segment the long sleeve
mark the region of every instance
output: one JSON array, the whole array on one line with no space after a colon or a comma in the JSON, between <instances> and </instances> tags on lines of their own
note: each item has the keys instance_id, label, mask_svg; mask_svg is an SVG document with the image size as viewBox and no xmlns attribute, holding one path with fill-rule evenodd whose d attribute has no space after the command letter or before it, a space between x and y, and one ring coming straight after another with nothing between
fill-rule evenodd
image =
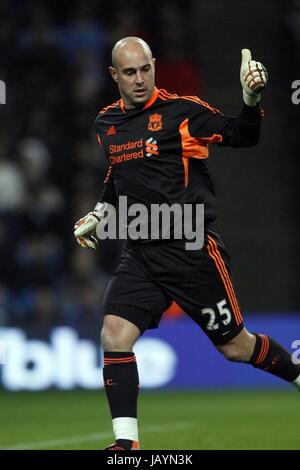
<instances>
[{"instance_id":1,"label":"long sleeve","mask_svg":"<svg viewBox=\"0 0 300 470\"><path fill-rule=\"evenodd\" d=\"M222 146L241 147L248 147L258 143L260 135L260 127L262 115L260 105L251 107L244 104L241 112L238 117L227 116L212 108L199 105L193 103L190 108L191 112L189 118L189 131L192 136L207 139L212 139L210 143L217 143Z\"/></svg>"},{"instance_id":2,"label":"long sleeve","mask_svg":"<svg viewBox=\"0 0 300 470\"><path fill-rule=\"evenodd\" d=\"M102 192L100 197L99 202L106 202L116 207L117 203L117 199L115 190L113 173L111 165L107 172L106 176L104 180L104 184Z\"/></svg>"},{"instance_id":3,"label":"long sleeve","mask_svg":"<svg viewBox=\"0 0 300 470\"><path fill-rule=\"evenodd\" d=\"M115 190L114 181L113 170L111 165L110 165L106 174L103 184L103 189L98 202L106 202L116 207L117 203L117 198ZM97 138L100 148L102 154L104 154L103 146L101 140L100 136L97 132Z\"/></svg>"}]
</instances>

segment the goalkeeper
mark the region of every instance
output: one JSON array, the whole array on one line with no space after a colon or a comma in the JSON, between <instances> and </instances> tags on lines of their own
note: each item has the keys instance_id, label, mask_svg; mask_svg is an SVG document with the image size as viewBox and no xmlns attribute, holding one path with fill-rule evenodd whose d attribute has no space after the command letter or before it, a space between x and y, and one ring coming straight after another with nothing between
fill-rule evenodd
<instances>
[{"instance_id":1,"label":"goalkeeper","mask_svg":"<svg viewBox=\"0 0 300 470\"><path fill-rule=\"evenodd\" d=\"M101 338L104 355L104 383L112 417L115 442L107 449L114 450L139 449L137 406L139 380L133 345L146 329L157 327L164 312L173 300L186 312L210 339L212 343L228 360L242 362L263 370L293 384L300 389L300 367L292 362L290 354L280 345L267 335L250 332L245 328L237 299L231 281L228 253L213 224L217 216L215 192L205 162L211 145L245 147L257 144L259 140L261 117L261 92L267 83L268 78L265 66L251 58L250 50L243 49L240 76L243 95L243 105L239 117L225 116L218 110L194 96L179 96L155 87L155 60L147 43L138 38L130 37L119 40L112 50L111 76L118 86L121 99L101 110L96 120L96 128L98 140L110 164L102 195L94 210L75 224L75 237L81 246L93 249L97 247L96 227L99 222L105 223L108 203L117 207L119 196L127 196L129 205L142 202L148 209L153 204L204 204L204 244L201 250L185 250L185 239L163 240L160 233L157 239L126 240L120 263L109 284L105 295L103 308L104 316Z\"/></svg>"}]
</instances>

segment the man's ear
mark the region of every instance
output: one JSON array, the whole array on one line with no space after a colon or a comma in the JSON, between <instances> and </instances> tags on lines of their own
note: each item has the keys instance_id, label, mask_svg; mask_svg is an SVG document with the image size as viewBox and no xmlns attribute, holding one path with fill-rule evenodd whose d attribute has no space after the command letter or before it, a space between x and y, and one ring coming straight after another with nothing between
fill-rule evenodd
<instances>
[{"instance_id":1,"label":"man's ear","mask_svg":"<svg viewBox=\"0 0 300 470\"><path fill-rule=\"evenodd\" d=\"M156 59L154 58L153 57L152 61L154 69L155 69Z\"/></svg>"},{"instance_id":2,"label":"man's ear","mask_svg":"<svg viewBox=\"0 0 300 470\"><path fill-rule=\"evenodd\" d=\"M117 84L118 81L118 75L116 70L115 67L111 66L110 65L109 70L111 75L113 79Z\"/></svg>"}]
</instances>

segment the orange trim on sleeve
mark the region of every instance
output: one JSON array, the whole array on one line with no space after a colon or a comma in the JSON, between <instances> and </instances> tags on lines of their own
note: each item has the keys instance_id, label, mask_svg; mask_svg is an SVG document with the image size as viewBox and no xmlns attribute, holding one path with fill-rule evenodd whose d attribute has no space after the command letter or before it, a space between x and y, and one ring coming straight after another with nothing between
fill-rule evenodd
<instances>
[{"instance_id":1,"label":"orange trim on sleeve","mask_svg":"<svg viewBox=\"0 0 300 470\"><path fill-rule=\"evenodd\" d=\"M188 117L180 124L179 131L181 135L182 159L183 164L184 168L184 183L186 188L188 184L188 158L204 159L208 158L208 145L215 142L222 142L222 136L218 134L213 134L213 136L205 138L196 137L192 137L189 132L188 123Z\"/></svg>"},{"instance_id":2,"label":"orange trim on sleeve","mask_svg":"<svg viewBox=\"0 0 300 470\"><path fill-rule=\"evenodd\" d=\"M182 156L182 160L184 169L184 184L186 188L188 186L189 170L189 159L186 157Z\"/></svg>"},{"instance_id":3,"label":"orange trim on sleeve","mask_svg":"<svg viewBox=\"0 0 300 470\"><path fill-rule=\"evenodd\" d=\"M173 94L168 92L164 89L160 89L159 91L159 95L161 99L165 100L172 99L178 99L179 97L178 95L173 93Z\"/></svg>"},{"instance_id":4,"label":"orange trim on sleeve","mask_svg":"<svg viewBox=\"0 0 300 470\"><path fill-rule=\"evenodd\" d=\"M110 165L107 172L106 176L104 180L104 184L108 183L111 173L112 169L112 166Z\"/></svg>"},{"instance_id":5,"label":"orange trim on sleeve","mask_svg":"<svg viewBox=\"0 0 300 470\"><path fill-rule=\"evenodd\" d=\"M110 105L109 105L105 107L100 110L99 114L103 114L109 110L110 109L112 109L116 107L120 104L121 106L121 100L119 100L115 102Z\"/></svg>"},{"instance_id":6,"label":"orange trim on sleeve","mask_svg":"<svg viewBox=\"0 0 300 470\"><path fill-rule=\"evenodd\" d=\"M162 100L175 99L182 99L194 102L195 103L207 108L215 114L219 114L220 112L218 109L210 105L206 102L200 99L199 97L195 96L179 96L175 94L172 94L163 89L159 89L159 96Z\"/></svg>"},{"instance_id":7,"label":"orange trim on sleeve","mask_svg":"<svg viewBox=\"0 0 300 470\"><path fill-rule=\"evenodd\" d=\"M210 105L206 102L202 100L196 96L182 96L179 98L194 102L207 108L215 114L220 114L220 111L216 108Z\"/></svg>"},{"instance_id":8,"label":"orange trim on sleeve","mask_svg":"<svg viewBox=\"0 0 300 470\"><path fill-rule=\"evenodd\" d=\"M201 159L208 158L208 145L214 143L222 141L222 136L218 134L214 134L210 137L192 137L189 132L188 123L188 117L180 124L179 131L181 135L182 145L182 156L186 158L194 158Z\"/></svg>"}]
</instances>

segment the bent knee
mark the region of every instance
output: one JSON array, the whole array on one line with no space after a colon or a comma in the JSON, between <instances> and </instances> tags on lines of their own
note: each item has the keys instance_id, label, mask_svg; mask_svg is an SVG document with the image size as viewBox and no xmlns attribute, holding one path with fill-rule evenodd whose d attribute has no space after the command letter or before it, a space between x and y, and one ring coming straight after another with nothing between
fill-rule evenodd
<instances>
[{"instance_id":1,"label":"bent knee","mask_svg":"<svg viewBox=\"0 0 300 470\"><path fill-rule=\"evenodd\" d=\"M218 346L217 348L224 356L227 360L235 362L243 362L243 355L241 350L231 345L225 345L221 346Z\"/></svg>"},{"instance_id":2,"label":"bent knee","mask_svg":"<svg viewBox=\"0 0 300 470\"><path fill-rule=\"evenodd\" d=\"M224 356L224 357L230 361L237 362L249 362L253 352L256 339L254 335L251 334L244 329L238 335L227 343L223 345L216 346L219 352L221 352Z\"/></svg>"},{"instance_id":3,"label":"bent knee","mask_svg":"<svg viewBox=\"0 0 300 470\"><path fill-rule=\"evenodd\" d=\"M101 332L101 342L102 346L105 351L124 351L126 352L131 351L134 344L140 334L139 330L135 325L128 321L120 317L113 315L105 315L103 325Z\"/></svg>"}]
</instances>

